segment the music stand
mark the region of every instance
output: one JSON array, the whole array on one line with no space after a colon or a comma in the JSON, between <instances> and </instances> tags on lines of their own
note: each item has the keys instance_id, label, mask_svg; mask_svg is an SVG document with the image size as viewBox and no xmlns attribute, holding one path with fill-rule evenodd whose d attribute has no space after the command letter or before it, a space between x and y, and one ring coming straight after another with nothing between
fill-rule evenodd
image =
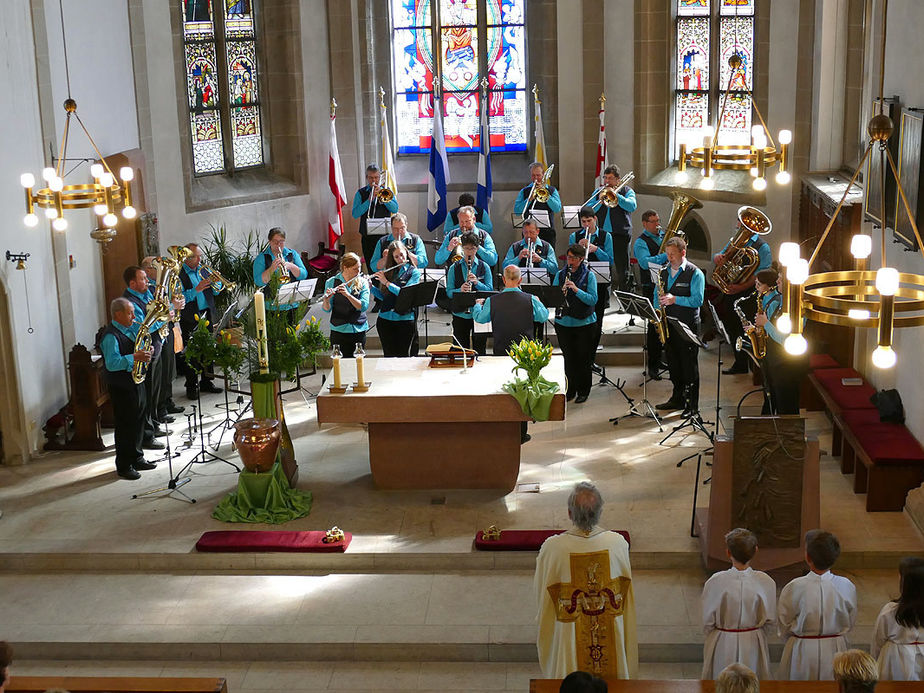
<instances>
[{"instance_id":1,"label":"music stand","mask_svg":"<svg viewBox=\"0 0 924 693\"><path fill-rule=\"evenodd\" d=\"M317 278L312 278L293 282L288 282L280 286L277 292L275 301L277 305L285 305L296 304L311 300L315 292L316 286L318 282Z\"/></svg>"},{"instance_id":2,"label":"music stand","mask_svg":"<svg viewBox=\"0 0 924 693\"><path fill-rule=\"evenodd\" d=\"M426 317L427 307L432 304L439 286L439 280L423 281L417 284L401 288L396 298L394 311L398 313L405 313L423 307L425 315L425 344L429 344L428 321Z\"/></svg>"},{"instance_id":3,"label":"music stand","mask_svg":"<svg viewBox=\"0 0 924 693\"><path fill-rule=\"evenodd\" d=\"M367 216L366 223L367 235L379 237L388 234L391 228L391 221L390 217L378 218L368 218Z\"/></svg>"},{"instance_id":4,"label":"music stand","mask_svg":"<svg viewBox=\"0 0 924 693\"><path fill-rule=\"evenodd\" d=\"M522 281L521 285L540 285L551 286L552 277L545 267L524 266L526 267L520 267Z\"/></svg>"},{"instance_id":5,"label":"music stand","mask_svg":"<svg viewBox=\"0 0 924 693\"><path fill-rule=\"evenodd\" d=\"M547 229L552 228L551 213L549 210L539 210L531 209L525 214L519 214L513 213L511 216L513 228L518 229L522 228L523 222L527 219L533 219L536 223L538 229Z\"/></svg>"},{"instance_id":6,"label":"music stand","mask_svg":"<svg viewBox=\"0 0 924 693\"><path fill-rule=\"evenodd\" d=\"M646 297L618 290L613 293L622 311L639 317L646 321L657 322L658 316L650 300ZM639 401L630 401L628 412L621 416L610 419L613 425L617 425L621 419L632 417L652 418L659 425L659 431L663 432L663 425L655 410L647 398L647 380L644 380L642 385L643 389L643 399ZM647 343L643 347L643 362L647 373L648 362Z\"/></svg>"},{"instance_id":7,"label":"music stand","mask_svg":"<svg viewBox=\"0 0 924 693\"><path fill-rule=\"evenodd\" d=\"M480 299L485 300L499 292L491 291L474 291L470 292L458 291L450 298L451 308L452 312L462 312L473 307L476 301Z\"/></svg>"},{"instance_id":8,"label":"music stand","mask_svg":"<svg viewBox=\"0 0 924 693\"><path fill-rule=\"evenodd\" d=\"M678 339L696 346L699 350L707 347L692 330L689 326L676 317L667 316L669 331L669 339ZM714 436L706 429L707 422L703 420L698 410L689 412L682 422L673 428L671 432L660 441L658 445L662 445L674 434L686 428L691 428L694 432L698 431L706 435L711 444Z\"/></svg>"},{"instance_id":9,"label":"music stand","mask_svg":"<svg viewBox=\"0 0 924 693\"><path fill-rule=\"evenodd\" d=\"M580 205L564 205L562 209L563 229L576 229L581 228L579 213L582 206Z\"/></svg>"}]
</instances>

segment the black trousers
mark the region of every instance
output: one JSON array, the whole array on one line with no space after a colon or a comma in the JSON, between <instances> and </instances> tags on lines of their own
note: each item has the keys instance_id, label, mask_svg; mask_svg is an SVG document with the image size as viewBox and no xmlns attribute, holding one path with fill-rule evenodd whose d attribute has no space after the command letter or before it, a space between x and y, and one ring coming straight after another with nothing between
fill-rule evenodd
<instances>
[{"instance_id":1,"label":"black trousers","mask_svg":"<svg viewBox=\"0 0 924 693\"><path fill-rule=\"evenodd\" d=\"M609 303L610 284L598 283L598 299L595 307L596 321L595 325L593 351L595 353L600 343L602 335L602 326L605 310Z\"/></svg>"},{"instance_id":2,"label":"black trousers","mask_svg":"<svg viewBox=\"0 0 924 693\"><path fill-rule=\"evenodd\" d=\"M556 230L553 228L540 228L538 235L540 239L546 241L552 246L553 250L555 250L556 234Z\"/></svg>"},{"instance_id":3,"label":"black trousers","mask_svg":"<svg viewBox=\"0 0 924 693\"><path fill-rule=\"evenodd\" d=\"M377 319L376 326L381 342L384 357L407 357L413 354L413 344L416 331L416 320L389 320L380 316Z\"/></svg>"},{"instance_id":4,"label":"black trousers","mask_svg":"<svg viewBox=\"0 0 924 693\"><path fill-rule=\"evenodd\" d=\"M611 237L613 242L613 262L615 273L613 280L613 285L619 290L625 290L627 284L629 263L628 250L630 240L630 236L625 234L617 234L611 233Z\"/></svg>"},{"instance_id":5,"label":"black trousers","mask_svg":"<svg viewBox=\"0 0 924 693\"><path fill-rule=\"evenodd\" d=\"M595 325L593 324L577 327L568 327L556 324L555 328L564 361L565 373L567 381L567 393L579 396L588 396L592 385L592 368L594 353L594 341Z\"/></svg>"},{"instance_id":6,"label":"black trousers","mask_svg":"<svg viewBox=\"0 0 924 693\"><path fill-rule=\"evenodd\" d=\"M371 263L374 252L380 236L376 235L361 235L361 244L363 256L367 266L367 270L370 274L376 270L368 265Z\"/></svg>"},{"instance_id":7,"label":"black trousers","mask_svg":"<svg viewBox=\"0 0 924 693\"><path fill-rule=\"evenodd\" d=\"M458 342L466 348L474 349L480 355L485 355L488 333L484 332L476 333L474 330L474 322L472 318L461 318L454 315L452 319L452 326L453 334Z\"/></svg>"},{"instance_id":8,"label":"black trousers","mask_svg":"<svg viewBox=\"0 0 924 693\"><path fill-rule=\"evenodd\" d=\"M212 363L204 364L195 364L202 370L201 375L198 375L190 363L186 362L184 352L183 371L185 375L185 387L189 390L198 388L200 378L203 383L212 381ZM185 320L181 319L180 325L183 338L184 344L188 344L192 333L196 330L197 321L194 319ZM214 326L210 309L206 308L205 310L199 312L200 318L208 320Z\"/></svg>"},{"instance_id":9,"label":"black trousers","mask_svg":"<svg viewBox=\"0 0 924 693\"><path fill-rule=\"evenodd\" d=\"M723 300L723 309L720 315L720 319L731 340L732 351L738 337L744 337L744 329L740 319L734 311L734 301L752 292L750 289L737 294L726 295ZM750 358L742 351L735 351L735 359L732 367L736 370L748 370L750 365ZM745 314L753 317L754 307L749 301L742 304L745 309Z\"/></svg>"},{"instance_id":10,"label":"black trousers","mask_svg":"<svg viewBox=\"0 0 924 693\"><path fill-rule=\"evenodd\" d=\"M162 376L160 384L160 393L157 401L156 414L159 418L167 414L166 408L172 401L172 396L173 384L177 374L175 348L174 323L168 323L169 329L168 335L163 342L163 351L161 357L161 370Z\"/></svg>"},{"instance_id":11,"label":"black trousers","mask_svg":"<svg viewBox=\"0 0 924 693\"><path fill-rule=\"evenodd\" d=\"M799 406L801 383L809 369L808 359L804 357L796 357L783 353L781 346L774 349L774 345L768 345L768 353L762 363L761 369L764 375L766 387L765 399L761 415L783 415L792 414L797 415L801 412Z\"/></svg>"},{"instance_id":12,"label":"black trousers","mask_svg":"<svg viewBox=\"0 0 924 693\"><path fill-rule=\"evenodd\" d=\"M146 394L144 384L139 385L121 386L109 385L109 394L113 409L115 433L116 471L126 471L137 461L143 460L142 444L144 432L144 423L146 411Z\"/></svg>"},{"instance_id":13,"label":"black trousers","mask_svg":"<svg viewBox=\"0 0 924 693\"><path fill-rule=\"evenodd\" d=\"M698 355L699 347L684 340L674 329L670 327L670 333L665 348L670 377L673 388L671 400L675 402L683 402L686 408L698 412L699 394L699 384Z\"/></svg>"},{"instance_id":14,"label":"black trousers","mask_svg":"<svg viewBox=\"0 0 924 693\"><path fill-rule=\"evenodd\" d=\"M344 358L354 358L356 344L362 344L365 348L366 338L366 332L346 333L334 331L332 330L330 334L330 341L332 346L339 345L342 354Z\"/></svg>"},{"instance_id":15,"label":"black trousers","mask_svg":"<svg viewBox=\"0 0 924 693\"><path fill-rule=\"evenodd\" d=\"M164 351L162 347L159 352L154 355L149 363L144 383L145 399L144 436L148 439L153 438L154 432L156 426L154 422L157 412L163 376L162 369Z\"/></svg>"},{"instance_id":16,"label":"black trousers","mask_svg":"<svg viewBox=\"0 0 924 693\"><path fill-rule=\"evenodd\" d=\"M648 369L649 373L657 373L660 369L659 364L661 363L663 354L663 346L658 335L657 329L654 324L649 321L647 327L646 338L647 360ZM642 295L653 302L654 290L654 285L643 285L642 290Z\"/></svg>"}]
</instances>

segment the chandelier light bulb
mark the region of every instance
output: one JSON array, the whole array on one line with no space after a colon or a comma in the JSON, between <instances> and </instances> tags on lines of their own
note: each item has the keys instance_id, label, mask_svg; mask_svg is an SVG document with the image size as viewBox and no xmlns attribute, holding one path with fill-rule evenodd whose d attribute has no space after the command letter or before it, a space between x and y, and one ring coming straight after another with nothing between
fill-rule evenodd
<instances>
[{"instance_id":1,"label":"chandelier light bulb","mask_svg":"<svg viewBox=\"0 0 924 693\"><path fill-rule=\"evenodd\" d=\"M870 311L863 309L848 309L848 318L856 320L865 320L870 318Z\"/></svg>"},{"instance_id":2,"label":"chandelier light bulb","mask_svg":"<svg viewBox=\"0 0 924 693\"><path fill-rule=\"evenodd\" d=\"M134 172L132 168L127 166L120 168L119 176L122 181L129 181L133 180L134 176Z\"/></svg>"},{"instance_id":3,"label":"chandelier light bulb","mask_svg":"<svg viewBox=\"0 0 924 693\"><path fill-rule=\"evenodd\" d=\"M49 207L44 210L46 218L53 220L53 219L57 218L57 210L53 207Z\"/></svg>"},{"instance_id":4,"label":"chandelier light bulb","mask_svg":"<svg viewBox=\"0 0 924 693\"><path fill-rule=\"evenodd\" d=\"M791 181L791 174L786 171L781 171L776 174L775 179L776 183L783 185L789 184Z\"/></svg>"},{"instance_id":5,"label":"chandelier light bulb","mask_svg":"<svg viewBox=\"0 0 924 693\"><path fill-rule=\"evenodd\" d=\"M115 214L111 213L107 213L103 218L103 223L108 227L113 227L117 224L118 220Z\"/></svg>"},{"instance_id":6,"label":"chandelier light bulb","mask_svg":"<svg viewBox=\"0 0 924 693\"><path fill-rule=\"evenodd\" d=\"M122 214L125 219L134 219L137 214L136 209L132 206L128 205L123 208Z\"/></svg>"},{"instance_id":7,"label":"chandelier light bulb","mask_svg":"<svg viewBox=\"0 0 924 693\"><path fill-rule=\"evenodd\" d=\"M24 216L23 221L24 225L30 228L35 227L38 223L39 219L37 215L33 213L30 213Z\"/></svg>"},{"instance_id":8,"label":"chandelier light bulb","mask_svg":"<svg viewBox=\"0 0 924 693\"><path fill-rule=\"evenodd\" d=\"M677 184L685 184L688 180L689 176L687 171L685 170L683 171L677 171L674 175L674 179Z\"/></svg>"},{"instance_id":9,"label":"chandelier light bulb","mask_svg":"<svg viewBox=\"0 0 924 693\"><path fill-rule=\"evenodd\" d=\"M105 188L109 188L113 186L114 180L112 174L108 172L103 172L99 178L100 184Z\"/></svg>"},{"instance_id":10,"label":"chandelier light bulb","mask_svg":"<svg viewBox=\"0 0 924 693\"><path fill-rule=\"evenodd\" d=\"M31 173L23 173L20 179L21 185L25 188L32 188L35 183L35 176Z\"/></svg>"},{"instance_id":11,"label":"chandelier light bulb","mask_svg":"<svg viewBox=\"0 0 924 693\"><path fill-rule=\"evenodd\" d=\"M889 346L878 346L872 353L872 362L875 367L882 369L892 368L896 364L897 358L896 352Z\"/></svg>"},{"instance_id":12,"label":"chandelier light bulb","mask_svg":"<svg viewBox=\"0 0 924 693\"><path fill-rule=\"evenodd\" d=\"M95 179L99 179L103 173L105 169L101 164L96 163L91 165L90 170L91 176Z\"/></svg>"},{"instance_id":13,"label":"chandelier light bulb","mask_svg":"<svg viewBox=\"0 0 924 693\"><path fill-rule=\"evenodd\" d=\"M802 258L798 258L787 266L787 280L793 284L800 285L805 282L809 275L808 261Z\"/></svg>"},{"instance_id":14,"label":"chandelier light bulb","mask_svg":"<svg viewBox=\"0 0 924 693\"><path fill-rule=\"evenodd\" d=\"M767 183L766 178L762 177L758 177L753 180L752 184L754 191L764 191L767 187Z\"/></svg>"},{"instance_id":15,"label":"chandelier light bulb","mask_svg":"<svg viewBox=\"0 0 924 693\"><path fill-rule=\"evenodd\" d=\"M711 177L704 177L701 183L701 188L705 190L710 190L714 189L714 178L710 176Z\"/></svg>"},{"instance_id":16,"label":"chandelier light bulb","mask_svg":"<svg viewBox=\"0 0 924 693\"><path fill-rule=\"evenodd\" d=\"M65 231L68 226L67 220L63 217L57 217L52 223L54 230L59 231Z\"/></svg>"},{"instance_id":17,"label":"chandelier light bulb","mask_svg":"<svg viewBox=\"0 0 924 693\"><path fill-rule=\"evenodd\" d=\"M50 182L56 175L55 168L47 167L43 169L42 174L43 179L47 182Z\"/></svg>"},{"instance_id":18,"label":"chandelier light bulb","mask_svg":"<svg viewBox=\"0 0 924 693\"><path fill-rule=\"evenodd\" d=\"M59 192L63 190L63 181L60 177L56 176L49 181L48 180L49 189L54 192Z\"/></svg>"},{"instance_id":19,"label":"chandelier light bulb","mask_svg":"<svg viewBox=\"0 0 924 693\"><path fill-rule=\"evenodd\" d=\"M787 353L791 355L800 355L805 353L807 349L807 343L803 335L799 334L790 334L784 341L784 348Z\"/></svg>"},{"instance_id":20,"label":"chandelier light bulb","mask_svg":"<svg viewBox=\"0 0 924 693\"><path fill-rule=\"evenodd\" d=\"M884 296L893 296L897 293L899 286L899 273L895 268L887 267L881 267L876 274L876 287L879 293Z\"/></svg>"},{"instance_id":21,"label":"chandelier light bulb","mask_svg":"<svg viewBox=\"0 0 924 693\"><path fill-rule=\"evenodd\" d=\"M789 145L792 141L792 130L784 129L779 132L778 140L781 145Z\"/></svg>"},{"instance_id":22,"label":"chandelier light bulb","mask_svg":"<svg viewBox=\"0 0 924 693\"><path fill-rule=\"evenodd\" d=\"M753 146L757 149L761 150L767 148L767 137L761 132L753 137Z\"/></svg>"},{"instance_id":23,"label":"chandelier light bulb","mask_svg":"<svg viewBox=\"0 0 924 693\"><path fill-rule=\"evenodd\" d=\"M790 317L788 313L784 312L779 317L776 324L778 331L782 334L790 334L792 331L792 322Z\"/></svg>"},{"instance_id":24,"label":"chandelier light bulb","mask_svg":"<svg viewBox=\"0 0 924 693\"><path fill-rule=\"evenodd\" d=\"M800 247L798 243L794 242L784 242L780 244L779 253L779 262L784 267L788 267L793 262L799 258L800 254Z\"/></svg>"},{"instance_id":25,"label":"chandelier light bulb","mask_svg":"<svg viewBox=\"0 0 924 693\"><path fill-rule=\"evenodd\" d=\"M106 214L108 210L107 204L102 203L94 205L93 212L98 216L102 216Z\"/></svg>"},{"instance_id":26,"label":"chandelier light bulb","mask_svg":"<svg viewBox=\"0 0 924 693\"><path fill-rule=\"evenodd\" d=\"M855 234L851 240L850 252L855 259L864 259L870 256L872 248L872 238L870 235L862 234Z\"/></svg>"},{"instance_id":27,"label":"chandelier light bulb","mask_svg":"<svg viewBox=\"0 0 924 693\"><path fill-rule=\"evenodd\" d=\"M763 133L763 129L761 125L757 124L752 126L751 131L752 140Z\"/></svg>"}]
</instances>

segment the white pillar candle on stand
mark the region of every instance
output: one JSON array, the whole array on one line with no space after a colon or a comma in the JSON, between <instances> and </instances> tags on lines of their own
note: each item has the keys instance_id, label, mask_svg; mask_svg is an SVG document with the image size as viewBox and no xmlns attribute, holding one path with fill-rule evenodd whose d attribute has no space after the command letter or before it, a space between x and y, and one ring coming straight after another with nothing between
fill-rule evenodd
<instances>
[{"instance_id":1,"label":"white pillar candle on stand","mask_svg":"<svg viewBox=\"0 0 924 693\"><path fill-rule=\"evenodd\" d=\"M332 368L333 388L338 389L342 388L341 379L341 353L338 345L335 345L332 354Z\"/></svg>"},{"instance_id":2,"label":"white pillar candle on stand","mask_svg":"<svg viewBox=\"0 0 924 693\"><path fill-rule=\"evenodd\" d=\"M254 296L255 323L258 348L258 354L260 373L264 374L269 372L268 363L268 348L266 326L266 322L265 301L263 293L258 291Z\"/></svg>"},{"instance_id":3,"label":"white pillar candle on stand","mask_svg":"<svg viewBox=\"0 0 924 693\"><path fill-rule=\"evenodd\" d=\"M357 383L359 387L365 387L364 372L364 358L365 354L361 344L357 344L356 349L354 354L356 363L357 377Z\"/></svg>"}]
</instances>

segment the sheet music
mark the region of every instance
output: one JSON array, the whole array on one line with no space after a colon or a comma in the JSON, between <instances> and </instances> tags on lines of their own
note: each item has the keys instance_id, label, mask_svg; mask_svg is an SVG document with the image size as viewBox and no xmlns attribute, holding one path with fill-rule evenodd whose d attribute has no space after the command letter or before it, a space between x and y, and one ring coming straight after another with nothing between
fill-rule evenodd
<instances>
[{"instance_id":1,"label":"sheet music","mask_svg":"<svg viewBox=\"0 0 924 693\"><path fill-rule=\"evenodd\" d=\"M603 261L588 261L588 268L597 275L599 281L607 283L611 283L611 267L609 262Z\"/></svg>"},{"instance_id":2,"label":"sheet music","mask_svg":"<svg viewBox=\"0 0 924 693\"><path fill-rule=\"evenodd\" d=\"M520 267L523 284L528 284L551 285L552 277L544 267Z\"/></svg>"},{"instance_id":3,"label":"sheet music","mask_svg":"<svg viewBox=\"0 0 924 693\"><path fill-rule=\"evenodd\" d=\"M366 222L367 236L385 236L390 230L391 220L387 217L383 218L367 218Z\"/></svg>"},{"instance_id":4,"label":"sheet music","mask_svg":"<svg viewBox=\"0 0 924 693\"><path fill-rule=\"evenodd\" d=\"M317 278L312 278L293 282L289 282L280 286L277 294L276 303L282 305L302 302L311 298L314 294L318 280Z\"/></svg>"},{"instance_id":5,"label":"sheet music","mask_svg":"<svg viewBox=\"0 0 924 693\"><path fill-rule=\"evenodd\" d=\"M563 224L563 228L568 229L577 229L581 228L579 213L582 206L580 205L563 205L562 212Z\"/></svg>"}]
</instances>

